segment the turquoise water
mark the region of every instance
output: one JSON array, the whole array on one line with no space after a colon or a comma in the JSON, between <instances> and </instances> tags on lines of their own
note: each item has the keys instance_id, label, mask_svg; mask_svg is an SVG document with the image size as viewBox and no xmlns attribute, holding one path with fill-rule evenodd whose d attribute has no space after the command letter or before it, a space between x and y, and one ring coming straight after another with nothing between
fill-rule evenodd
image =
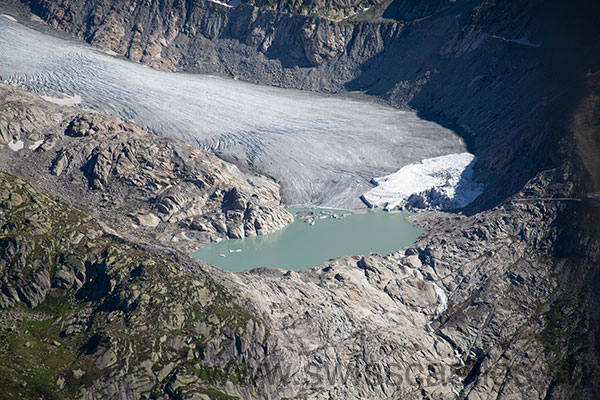
<instances>
[{"instance_id":1,"label":"turquoise water","mask_svg":"<svg viewBox=\"0 0 600 400\"><path fill-rule=\"evenodd\" d=\"M191 255L205 262L230 271L240 271L262 266L275 267L292 270L299 270L320 264L332 258L373 253L386 254L413 243L423 230L406 222L407 212L392 213L380 211L373 211L352 214L342 211L311 209L287 209L296 216L294 222L283 229L266 235L241 239L231 239L207 245Z\"/></svg>"}]
</instances>

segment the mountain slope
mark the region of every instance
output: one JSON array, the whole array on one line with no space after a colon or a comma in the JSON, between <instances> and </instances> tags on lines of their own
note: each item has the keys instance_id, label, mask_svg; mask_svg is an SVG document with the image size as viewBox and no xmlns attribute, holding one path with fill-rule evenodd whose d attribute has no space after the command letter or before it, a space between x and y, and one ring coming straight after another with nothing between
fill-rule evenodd
<instances>
[{"instance_id":1,"label":"mountain slope","mask_svg":"<svg viewBox=\"0 0 600 400\"><path fill-rule=\"evenodd\" d=\"M391 18L338 22L312 15L296 15L244 4L231 8L208 1L146 2L130 6L129 2L67 0L55 1L36 0L29 2L32 11L52 26L66 31L102 49L110 50L136 61L160 68L193 72L222 74L258 83L328 92L345 90L360 91L382 98L394 105L416 109L421 116L454 128L467 140L471 151L479 157L475 167L477 178L489 184L480 204L488 207L515 193L538 172L559 165L557 147L566 134L570 114L585 91L585 73L598 69L597 18L597 4L581 0L568 7L561 2L523 1L509 3L486 0L465 0L453 2L418 2L403 0L391 4L401 15Z\"/></svg>"},{"instance_id":2,"label":"mountain slope","mask_svg":"<svg viewBox=\"0 0 600 400\"><path fill-rule=\"evenodd\" d=\"M211 270L211 276L238 297L251 299L252 308L264 322L279 345L268 350L272 368L259 368L253 384L236 389L245 397L280 398L570 398L593 399L598 398L598 279L600 268L599 212L593 201L543 200L553 197L579 200L598 189L598 72L599 66L597 5L587 2L495 1L417 2L409 0L393 2L384 18L338 22L317 17L287 14L246 5L230 8L211 2L143 2L132 8L129 2L50 1L32 0L31 9L51 25L75 34L95 45L160 68L221 73L257 82L324 91L360 90L383 98L395 105L414 108L424 116L458 128L479 160L475 171L489 189L473 207L460 214L424 214L413 219L429 231L408 249L390 255L339 259L300 273L260 270L234 275Z\"/></svg>"},{"instance_id":3,"label":"mountain slope","mask_svg":"<svg viewBox=\"0 0 600 400\"><path fill-rule=\"evenodd\" d=\"M268 333L262 321L232 298L228 292L197 267L190 269L173 258L136 248L109 234L92 218L36 190L20 179L0 172L1 222L0 234L1 262L1 360L0 397L7 398L103 398L122 395L130 397L170 395L179 396L187 390L225 398L226 381L238 382L246 378L249 352L237 355L236 341L247 340L255 350L269 344Z\"/></svg>"},{"instance_id":4,"label":"mountain slope","mask_svg":"<svg viewBox=\"0 0 600 400\"><path fill-rule=\"evenodd\" d=\"M238 238L266 233L279 229L291 222L293 217L280 205L279 187L276 183L263 177L242 172L211 154L177 140L160 139L136 126L108 116L55 105L45 101L35 95L0 84L0 144L4 145L0 165L6 171L18 173L47 190L101 218L120 231L133 225L137 231L134 236L141 235L164 244L180 241L179 247L193 249L202 244L228 237ZM23 142L23 149L14 151L5 144Z\"/></svg>"}]
</instances>

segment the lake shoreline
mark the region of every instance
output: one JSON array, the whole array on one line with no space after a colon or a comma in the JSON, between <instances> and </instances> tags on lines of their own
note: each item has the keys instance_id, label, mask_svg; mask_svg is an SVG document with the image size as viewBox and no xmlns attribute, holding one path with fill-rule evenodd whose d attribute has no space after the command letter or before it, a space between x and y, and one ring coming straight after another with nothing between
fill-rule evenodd
<instances>
[{"instance_id":1,"label":"lake shoreline","mask_svg":"<svg viewBox=\"0 0 600 400\"><path fill-rule=\"evenodd\" d=\"M291 208L286 208L294 217L294 222L278 231L264 235L239 239L229 239L205 245L189 255L219 268L233 272L240 272L258 268L274 268L286 270L303 270L317 266L331 259L349 256L366 256L374 254L389 254L412 244L425 230L408 222L407 218L414 213L403 211L388 212L381 209L362 209L357 213L346 210L316 207L304 208Z\"/></svg>"}]
</instances>

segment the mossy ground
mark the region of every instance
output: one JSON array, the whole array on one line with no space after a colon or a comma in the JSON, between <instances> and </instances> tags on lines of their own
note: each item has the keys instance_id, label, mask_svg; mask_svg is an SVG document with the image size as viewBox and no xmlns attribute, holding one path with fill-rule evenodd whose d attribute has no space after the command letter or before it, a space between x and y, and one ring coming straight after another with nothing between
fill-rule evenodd
<instances>
[{"instance_id":1,"label":"mossy ground","mask_svg":"<svg viewBox=\"0 0 600 400\"><path fill-rule=\"evenodd\" d=\"M241 305L230 293L204 273L186 270L170 257L137 249L125 242L117 242L90 217L37 191L19 178L0 172L0 240L6 239L0 272L2 289L8 292L19 282L29 282L41 274L48 274L53 286L38 295L43 299L37 304L28 306L14 298L1 310L0 345L0 399L42 398L56 399L77 397L83 388L90 388L100 379L106 379L118 371L126 371L151 359L154 373L172 362L176 366L161 381L157 378L149 396L158 391L161 397L168 391L169 381L180 376L193 376L193 384L180 386L174 396L189 391L215 399L234 399L219 388L228 384L241 384L249 379L246 366L233 360L223 365L208 365L200 359L189 359L189 354L203 350L209 342L223 349L230 347L231 335L244 336L249 327L261 325L262 321ZM57 271L82 271L83 283L63 286L57 285L56 276ZM183 336L185 348L178 350L169 345L170 340ZM198 331L198 323L208 328Z\"/></svg>"}]
</instances>

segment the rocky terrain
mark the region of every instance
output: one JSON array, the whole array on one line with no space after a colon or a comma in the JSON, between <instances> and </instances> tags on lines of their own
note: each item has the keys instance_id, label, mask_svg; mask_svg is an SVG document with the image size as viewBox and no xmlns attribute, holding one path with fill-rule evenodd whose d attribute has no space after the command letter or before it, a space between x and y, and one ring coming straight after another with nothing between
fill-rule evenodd
<instances>
[{"instance_id":1,"label":"rocky terrain","mask_svg":"<svg viewBox=\"0 0 600 400\"><path fill-rule=\"evenodd\" d=\"M281 228L294 219L280 204L279 185L266 178L246 173L208 153L180 141L158 138L135 126L107 116L55 105L44 101L35 95L0 84L0 117L2 153L0 164L4 170L20 174L46 190L100 217L114 229L122 230L133 226L137 234L147 235L167 245L180 240L184 248L193 249L202 244L226 238L238 238L271 232ZM22 142L24 148L16 150L6 144Z\"/></svg>"},{"instance_id":2,"label":"rocky terrain","mask_svg":"<svg viewBox=\"0 0 600 400\"><path fill-rule=\"evenodd\" d=\"M51 25L137 61L164 68L223 73L258 82L325 91L346 89L366 91L396 104L417 109L422 115L459 128L479 160L474 172L486 185L486 193L472 206L456 214L420 214L413 221L428 230L412 247L392 254L338 259L300 273L261 269L233 275L202 265L177 252L182 241L171 243L165 257L165 242L151 225L137 238L132 211L118 202L125 194L139 202L135 209L153 210L155 199L113 190L113 176L66 168L57 178L16 161L18 142L4 132L3 167L27 179L48 176L33 184L59 197L64 185L77 194L63 199L86 210L78 191L116 196L97 217L97 223L10 176L2 174L2 308L4 388L8 398L47 396L63 388L64 397L93 398L117 397L218 398L229 395L245 398L399 398L596 399L599 392L598 323L600 254L599 209L587 201L543 201L551 197L579 199L600 189L598 103L597 10L589 3L468 1L451 2L396 0L366 21L337 22L316 16L280 13L283 5L226 7L212 2L142 3L30 0L31 11ZM71 110L73 117L55 135L62 140L99 146L80 134L98 124L99 135L110 135L120 123L119 136L136 137L137 128L95 114L75 123L74 139L67 128L82 112ZM52 263L36 263L48 249L82 245L83 266L51 252ZM222 302L193 293L192 287L207 288L210 294L227 298L225 311L210 306ZM67 331L75 314L83 336L70 342ZM96 241L120 248L121 255L112 259ZM47 119L56 106L46 106L28 117ZM156 264L144 265L137 255L142 253ZM44 164L52 172L58 153ZM112 225L120 228L121 239L110 233ZM148 144L166 142L148 135ZM66 151L79 167L78 154ZM166 284L181 284L175 289L160 289ZM34 103L30 95L11 92ZM28 144L42 137L27 136ZM147 345L141 355L134 350Z\"/></svg>"},{"instance_id":3,"label":"rocky terrain","mask_svg":"<svg viewBox=\"0 0 600 400\"><path fill-rule=\"evenodd\" d=\"M191 270L174 258L134 248L108 233L92 218L36 190L20 179L0 172L1 252L1 308L0 382L3 398L105 398L117 395L133 398L182 395L188 389L205 398L231 398L219 389L246 379L248 356L271 343L267 329L261 319L240 305L243 299L235 299L206 273L196 266ZM243 350L238 347L241 340L248 348ZM239 359L230 357L240 349Z\"/></svg>"},{"instance_id":4,"label":"rocky terrain","mask_svg":"<svg viewBox=\"0 0 600 400\"><path fill-rule=\"evenodd\" d=\"M492 394L501 398L533 398L546 396L565 369L555 351L564 336L554 334L553 319L562 316L555 303L560 291L560 276L567 273L573 261L550 256L548 245L561 233L555 223L564 205L514 201L471 217L442 214L419 215L414 220L430 231L409 249L388 255L337 259L307 271L291 272L263 269L235 274L203 266L176 250L188 248L181 242L164 243L159 235L139 235L139 226L116 223L132 213L115 199L95 213L107 223L100 223L32 188L20 179L4 174L2 295L5 375L14 377L3 382L8 398L65 392L68 398L104 398L118 395L180 398L238 396L245 398L476 398ZM34 122L53 115L76 114L63 133L68 137L73 130L89 135L109 135L120 121L94 113L82 127L80 111L52 105L24 91L3 86L9 105ZM569 194L574 189L568 166L542 174L523 189L526 194L539 196L549 191ZM100 181L90 188L90 180L72 178L63 184L80 190L125 196ZM54 179L56 163L32 173L38 186ZM165 142L128 124L130 130L147 137L155 145ZM13 169L25 171L22 155L13 159ZM29 145L31 139L20 126L18 139ZM89 122L96 119L95 132L89 132ZM8 144L1 151L16 153ZM45 151L40 143L33 153ZM25 359L24 368L13 363ZM179 285L171 290L162 284ZM159 230L149 225L145 231ZM61 160L59 151L52 159Z\"/></svg>"}]
</instances>

